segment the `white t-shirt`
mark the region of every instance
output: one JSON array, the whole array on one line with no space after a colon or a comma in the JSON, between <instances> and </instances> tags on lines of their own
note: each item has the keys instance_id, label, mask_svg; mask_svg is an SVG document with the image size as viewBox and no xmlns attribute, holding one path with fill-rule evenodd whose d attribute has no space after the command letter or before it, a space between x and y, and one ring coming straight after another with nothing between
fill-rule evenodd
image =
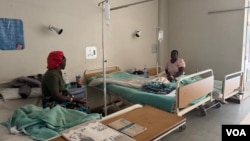
<instances>
[{"instance_id":1,"label":"white t-shirt","mask_svg":"<svg viewBox=\"0 0 250 141\"><path fill-rule=\"evenodd\" d=\"M172 64L170 60L167 62L165 67L171 75L175 75L179 70L180 67L184 67L185 69L186 65L184 59L180 58L178 58L177 61L176 61L173 63Z\"/></svg>"}]
</instances>

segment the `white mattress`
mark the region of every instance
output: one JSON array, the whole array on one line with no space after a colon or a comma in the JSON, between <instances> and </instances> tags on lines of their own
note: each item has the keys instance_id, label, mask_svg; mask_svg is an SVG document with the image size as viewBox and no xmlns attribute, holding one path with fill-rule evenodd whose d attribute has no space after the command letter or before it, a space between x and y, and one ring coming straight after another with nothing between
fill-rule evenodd
<instances>
[{"instance_id":1,"label":"white mattress","mask_svg":"<svg viewBox=\"0 0 250 141\"><path fill-rule=\"evenodd\" d=\"M5 101L16 99L22 99L21 95L20 97L18 90L19 92L19 88L0 88L0 97ZM30 98L33 97L31 98L36 97L41 97L42 95L41 88L33 88L32 87L31 92L29 96Z\"/></svg>"}]
</instances>

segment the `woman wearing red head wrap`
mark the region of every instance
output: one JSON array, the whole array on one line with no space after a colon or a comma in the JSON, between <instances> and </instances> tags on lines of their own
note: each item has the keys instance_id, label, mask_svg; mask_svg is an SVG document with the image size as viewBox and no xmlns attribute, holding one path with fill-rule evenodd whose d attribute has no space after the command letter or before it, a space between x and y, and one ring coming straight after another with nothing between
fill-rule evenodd
<instances>
[{"instance_id":1,"label":"woman wearing red head wrap","mask_svg":"<svg viewBox=\"0 0 250 141\"><path fill-rule=\"evenodd\" d=\"M64 58L64 55L62 51L53 51L48 55L47 62L47 67L49 70L58 68L62 62ZM60 68L63 69L66 67L64 65L64 68ZM66 58L65 61L66 63Z\"/></svg>"},{"instance_id":2,"label":"woman wearing red head wrap","mask_svg":"<svg viewBox=\"0 0 250 141\"><path fill-rule=\"evenodd\" d=\"M65 87L65 83L62 76L62 72L61 70L65 69L66 63L66 59L62 51L53 51L48 55L47 62L47 67L48 69L44 75L42 81L43 104L44 109L45 108L47 107L51 108L57 105L60 105L66 108L75 109L86 112L86 108L84 108L84 104L86 104L86 101L82 98L74 98L73 95L68 92Z\"/></svg>"}]
</instances>

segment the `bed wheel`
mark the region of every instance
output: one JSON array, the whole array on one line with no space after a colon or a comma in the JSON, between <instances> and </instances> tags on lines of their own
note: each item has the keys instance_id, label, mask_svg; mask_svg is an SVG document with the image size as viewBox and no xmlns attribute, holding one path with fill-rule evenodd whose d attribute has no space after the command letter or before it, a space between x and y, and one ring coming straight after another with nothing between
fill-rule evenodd
<instances>
[{"instance_id":1,"label":"bed wheel","mask_svg":"<svg viewBox=\"0 0 250 141\"><path fill-rule=\"evenodd\" d=\"M218 101L216 101L216 106L214 107L219 108L221 107L221 103Z\"/></svg>"},{"instance_id":2,"label":"bed wheel","mask_svg":"<svg viewBox=\"0 0 250 141\"><path fill-rule=\"evenodd\" d=\"M201 110L201 116L206 116L207 114L208 113L204 110Z\"/></svg>"},{"instance_id":3,"label":"bed wheel","mask_svg":"<svg viewBox=\"0 0 250 141\"><path fill-rule=\"evenodd\" d=\"M179 132L181 132L185 130L186 129L186 125L183 125L179 127Z\"/></svg>"},{"instance_id":4,"label":"bed wheel","mask_svg":"<svg viewBox=\"0 0 250 141\"><path fill-rule=\"evenodd\" d=\"M202 105L198 108L200 109L201 116L206 116L207 114L205 107Z\"/></svg>"}]
</instances>

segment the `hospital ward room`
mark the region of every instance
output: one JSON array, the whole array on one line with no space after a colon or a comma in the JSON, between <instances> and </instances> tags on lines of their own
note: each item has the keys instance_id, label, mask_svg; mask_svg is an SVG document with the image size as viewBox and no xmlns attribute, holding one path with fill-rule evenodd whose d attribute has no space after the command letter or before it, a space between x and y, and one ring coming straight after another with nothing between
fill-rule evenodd
<instances>
[{"instance_id":1,"label":"hospital ward room","mask_svg":"<svg viewBox=\"0 0 250 141\"><path fill-rule=\"evenodd\" d=\"M27 0L2 0L0 7L0 65L0 141L175 141L218 141L235 140L248 141L250 134L250 68L250 36L249 11L250 0L206 0L202 1L198 0L84 0L45 0L41 1Z\"/></svg>"}]
</instances>

